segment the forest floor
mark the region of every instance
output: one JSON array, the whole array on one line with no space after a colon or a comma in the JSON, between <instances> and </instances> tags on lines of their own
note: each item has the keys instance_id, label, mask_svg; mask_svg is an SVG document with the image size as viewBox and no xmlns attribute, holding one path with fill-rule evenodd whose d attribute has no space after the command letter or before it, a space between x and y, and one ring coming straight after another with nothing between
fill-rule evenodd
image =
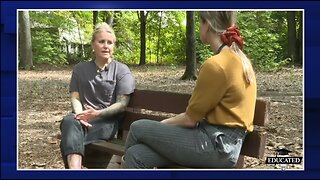
<instances>
[{"instance_id":1,"label":"forest floor","mask_svg":"<svg viewBox=\"0 0 320 180\"><path fill-rule=\"evenodd\" d=\"M60 68L48 66L41 66L32 71L19 70L18 75L18 169L62 169L64 168L60 153L59 144L59 125L62 117L70 111L69 95L68 88L72 70L72 66ZM258 97L265 98L270 101L269 121L267 123L267 127L268 135L265 156L275 156L275 150L281 148L285 148L292 151L289 156L304 156L303 94L303 70L300 68L286 68L280 71L271 73L261 72L257 72L258 93ZM168 66L147 66L143 67L133 66L130 68L136 79L136 87L140 89L147 89L178 92L185 93L191 93L196 81L183 81L178 79L184 74L184 67ZM278 166L265 164L265 158L259 159L245 157L245 168L252 169L279 169ZM303 162L298 165L290 165L286 168L295 169L304 169ZM110 163L109 168L118 168Z\"/></svg>"}]
</instances>

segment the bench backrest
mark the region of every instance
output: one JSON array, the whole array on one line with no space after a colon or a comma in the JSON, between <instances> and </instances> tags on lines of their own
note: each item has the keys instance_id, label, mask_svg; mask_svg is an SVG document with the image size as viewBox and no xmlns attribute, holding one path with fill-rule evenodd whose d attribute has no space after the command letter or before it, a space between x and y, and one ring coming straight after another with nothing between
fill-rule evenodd
<instances>
[{"instance_id":1,"label":"bench backrest","mask_svg":"<svg viewBox=\"0 0 320 180\"><path fill-rule=\"evenodd\" d=\"M164 119L169 116L160 112L172 113L177 114L185 112L189 100L191 95L189 94L185 94L161 91L141 90L136 89L132 95L127 110L126 114L125 119L122 124L119 131L123 136L123 138L126 138L126 135L132 122L141 119L150 119L159 121ZM266 133L263 129L255 127L255 130L247 135L241 150L241 155L244 155L259 158L263 157L266 141ZM269 106L266 101L261 99L257 99L256 103L254 119L253 124L257 126L263 127L268 119L268 112ZM156 111L156 113L150 113L150 111Z\"/></svg>"}]
</instances>

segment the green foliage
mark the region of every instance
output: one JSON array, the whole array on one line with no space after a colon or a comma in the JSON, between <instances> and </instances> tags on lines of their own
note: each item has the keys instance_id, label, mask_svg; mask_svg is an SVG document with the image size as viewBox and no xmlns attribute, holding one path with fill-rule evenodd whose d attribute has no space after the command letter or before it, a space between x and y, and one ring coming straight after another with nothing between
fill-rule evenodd
<instances>
[{"instance_id":1,"label":"green foliage","mask_svg":"<svg viewBox=\"0 0 320 180\"><path fill-rule=\"evenodd\" d=\"M185 54L186 50L185 51L186 38L185 33L186 35L186 25L184 24L183 23L186 18L186 12L184 11L181 12L175 11L170 14L168 13L167 18L168 16L168 25L165 27L164 32L165 35L160 44L165 44L169 45L169 46L162 48L164 49L163 54L169 54L163 59L168 61L170 63L168 64L176 63L181 64L185 62L186 56Z\"/></svg>"},{"instance_id":2,"label":"green foliage","mask_svg":"<svg viewBox=\"0 0 320 180\"><path fill-rule=\"evenodd\" d=\"M93 29L93 11L29 11L33 29L32 34L32 39L34 58L35 63L63 64L74 63L91 59L92 53L90 42ZM277 70L291 62L287 57L288 38L287 33L286 11L240 11L238 14L238 25L245 42L244 51L252 61L256 69L271 71ZM148 11L146 31L146 60L147 64L156 64L177 65L185 63L186 29L186 11ZM117 41L114 55L116 60L129 64L138 64L140 59L140 23L138 17L138 11L99 11L98 23L105 21L112 16L113 18L113 28L117 37ZM200 64L213 54L210 46L203 44L199 38L199 20L198 13L195 13L196 54L197 62ZM66 50L66 43L78 51ZM297 20L297 28L301 26Z\"/></svg>"},{"instance_id":3,"label":"green foliage","mask_svg":"<svg viewBox=\"0 0 320 180\"><path fill-rule=\"evenodd\" d=\"M115 59L128 64L138 64L139 57L140 53L140 45L139 26L139 22L136 11L119 11L114 13L114 18L113 28L115 32L117 39L115 51L114 55Z\"/></svg>"},{"instance_id":4,"label":"green foliage","mask_svg":"<svg viewBox=\"0 0 320 180\"><path fill-rule=\"evenodd\" d=\"M206 45L201 42L200 37L200 25L199 18L200 20L198 13L195 13L195 25L196 43L196 58L197 62L201 64L207 59L213 55L213 53L211 49L210 45Z\"/></svg>"},{"instance_id":5,"label":"green foliage","mask_svg":"<svg viewBox=\"0 0 320 180\"><path fill-rule=\"evenodd\" d=\"M91 11L30 11L30 16L32 27L32 43L33 47L34 59L35 63L55 64L56 65L63 64L76 63L80 61L86 60L91 58L91 49L87 47L91 37L92 31L92 18ZM76 43L78 47L78 51L70 52L66 52L67 46L74 46Z\"/></svg>"},{"instance_id":6,"label":"green foliage","mask_svg":"<svg viewBox=\"0 0 320 180\"><path fill-rule=\"evenodd\" d=\"M37 30L39 31L33 31L32 34L32 42L33 58L35 63L42 64L48 64L57 65L66 64L67 62L66 55L63 51L61 45L59 41L59 36L56 34L45 31Z\"/></svg>"},{"instance_id":7,"label":"green foliage","mask_svg":"<svg viewBox=\"0 0 320 180\"><path fill-rule=\"evenodd\" d=\"M146 51L147 58L147 62L153 63L168 64L179 64L184 63L185 59L185 44L186 39L185 35L186 27L184 23L186 16L184 11L161 11L163 12L155 11L150 11L148 16L147 29L147 53ZM158 53L158 59L156 58Z\"/></svg>"},{"instance_id":8,"label":"green foliage","mask_svg":"<svg viewBox=\"0 0 320 180\"><path fill-rule=\"evenodd\" d=\"M213 55L213 53L211 49L210 50L210 46L203 45L201 42L198 42L201 40L197 41L197 47L196 45L197 52L196 56L197 62L203 63L204 61Z\"/></svg>"},{"instance_id":9,"label":"green foliage","mask_svg":"<svg viewBox=\"0 0 320 180\"><path fill-rule=\"evenodd\" d=\"M255 68L263 70L270 71L278 70L289 62L285 57L286 49L286 44L284 43L287 39L285 26L283 25L285 13L284 11L280 12L266 11L254 11L252 12L242 11L238 13L238 25L245 40L244 51L251 60Z\"/></svg>"},{"instance_id":10,"label":"green foliage","mask_svg":"<svg viewBox=\"0 0 320 180\"><path fill-rule=\"evenodd\" d=\"M146 60L148 64L179 64L185 62L185 24L182 23L185 19L185 12L173 11L175 12L167 11L149 11L147 16L146 39ZM140 59L140 23L137 15L138 11L120 11L114 13L114 21L113 28L117 37L117 44L114 56L117 59L125 63L132 64L138 64Z\"/></svg>"}]
</instances>

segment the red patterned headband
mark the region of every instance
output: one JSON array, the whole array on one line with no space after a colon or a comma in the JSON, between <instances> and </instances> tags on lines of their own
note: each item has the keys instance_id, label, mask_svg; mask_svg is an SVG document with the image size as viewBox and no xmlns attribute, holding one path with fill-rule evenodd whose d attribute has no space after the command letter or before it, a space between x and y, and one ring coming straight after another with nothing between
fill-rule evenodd
<instances>
[{"instance_id":1,"label":"red patterned headband","mask_svg":"<svg viewBox=\"0 0 320 180\"><path fill-rule=\"evenodd\" d=\"M231 46L232 42L238 43L237 44L242 51L243 47L243 39L240 35L240 32L237 26L232 26L230 27L225 31L221 34L221 38L222 42L229 46Z\"/></svg>"}]
</instances>

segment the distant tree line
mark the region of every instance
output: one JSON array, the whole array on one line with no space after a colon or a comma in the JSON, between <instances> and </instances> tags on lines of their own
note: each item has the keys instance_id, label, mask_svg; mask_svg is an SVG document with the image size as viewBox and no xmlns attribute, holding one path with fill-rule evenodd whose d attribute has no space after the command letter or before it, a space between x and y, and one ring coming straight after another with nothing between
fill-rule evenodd
<instances>
[{"instance_id":1,"label":"distant tree line","mask_svg":"<svg viewBox=\"0 0 320 180\"><path fill-rule=\"evenodd\" d=\"M42 63L55 65L72 64L82 61L86 61L92 59L92 52L90 44L91 36L94 29L94 25L101 22L106 22L112 26L115 31L117 38L115 58L124 63L142 65L148 64L167 65L186 65L186 72L181 79L196 79L196 72L197 68L206 59L212 55L210 47L202 44L199 38L199 18L197 12L175 11L19 11L19 68L30 69L36 64ZM245 42L244 51L251 59L256 69L267 70L276 70L286 65L302 65L303 20L302 11L239 11L238 16L238 25Z\"/></svg>"}]
</instances>

